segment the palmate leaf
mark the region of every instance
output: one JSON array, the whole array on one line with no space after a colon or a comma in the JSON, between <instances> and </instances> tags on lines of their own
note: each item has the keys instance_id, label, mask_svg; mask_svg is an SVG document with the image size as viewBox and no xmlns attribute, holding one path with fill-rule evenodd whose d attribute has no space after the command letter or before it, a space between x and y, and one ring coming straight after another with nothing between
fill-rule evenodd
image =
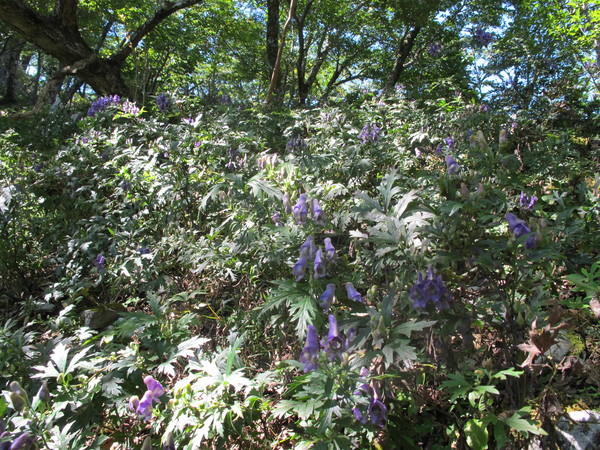
<instances>
[{"instance_id":1,"label":"palmate leaf","mask_svg":"<svg viewBox=\"0 0 600 450\"><path fill-rule=\"evenodd\" d=\"M247 184L251 191L252 195L258 198L263 198L266 196L269 198L275 198L279 199L283 197L283 193L266 180L262 179L257 175L253 177L249 180Z\"/></svg>"},{"instance_id":2,"label":"palmate leaf","mask_svg":"<svg viewBox=\"0 0 600 450\"><path fill-rule=\"evenodd\" d=\"M157 371L171 376L175 376L174 365L178 358L188 358L194 355L193 351L209 341L211 339L195 336L179 344L176 350L170 354L166 361L161 364L157 367Z\"/></svg>"},{"instance_id":3,"label":"palmate leaf","mask_svg":"<svg viewBox=\"0 0 600 450\"><path fill-rule=\"evenodd\" d=\"M316 303L312 296L307 295L305 296L296 296L293 301L290 301L290 312L292 320L296 323L296 329L298 336L303 338L306 334L308 325L313 324L317 314L318 308Z\"/></svg>"},{"instance_id":4,"label":"palmate leaf","mask_svg":"<svg viewBox=\"0 0 600 450\"><path fill-rule=\"evenodd\" d=\"M399 186L394 186L394 184L399 178L396 169L393 169L392 171L385 175L379 187L379 190L383 198L384 211L388 213L391 202L395 196L397 194L401 191Z\"/></svg>"},{"instance_id":5,"label":"palmate leaf","mask_svg":"<svg viewBox=\"0 0 600 450\"><path fill-rule=\"evenodd\" d=\"M281 309L287 312L283 316L287 321L291 318L292 321L296 323L296 328L299 338L303 339L306 334L307 326L313 323L319 309L316 302L307 290L297 283L291 280L281 280L275 282L277 287L273 289L269 295L265 304L257 308L260 317Z\"/></svg>"},{"instance_id":6,"label":"palmate leaf","mask_svg":"<svg viewBox=\"0 0 600 450\"><path fill-rule=\"evenodd\" d=\"M411 320L397 326L393 329L392 333L396 335L402 335L408 338L412 337L411 336L412 332L416 331L420 331L433 325L438 321L419 321Z\"/></svg>"}]
</instances>

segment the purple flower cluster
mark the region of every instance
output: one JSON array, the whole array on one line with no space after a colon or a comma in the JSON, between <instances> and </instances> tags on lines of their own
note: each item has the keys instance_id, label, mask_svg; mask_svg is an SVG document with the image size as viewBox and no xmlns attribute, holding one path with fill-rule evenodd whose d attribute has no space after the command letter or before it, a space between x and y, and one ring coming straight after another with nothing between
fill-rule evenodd
<instances>
[{"instance_id":1,"label":"purple flower cluster","mask_svg":"<svg viewBox=\"0 0 600 450\"><path fill-rule=\"evenodd\" d=\"M356 419L363 424L370 423L378 427L382 427L387 419L387 408L379 399L374 389L368 383L362 383L354 393L354 395L360 396L368 398L368 406L360 404L353 408L353 413ZM369 373L364 367L361 373L364 377Z\"/></svg>"},{"instance_id":2,"label":"purple flower cluster","mask_svg":"<svg viewBox=\"0 0 600 450\"><path fill-rule=\"evenodd\" d=\"M449 135L445 140L446 144L448 145L449 149L453 149L455 146L455 142Z\"/></svg>"},{"instance_id":3,"label":"purple flower cluster","mask_svg":"<svg viewBox=\"0 0 600 450\"><path fill-rule=\"evenodd\" d=\"M158 398L164 394L164 388L160 383L151 376L146 376L144 379L147 389L140 401L139 396L132 396L129 401L129 408L147 421L151 420L152 414L152 408L153 402L161 402Z\"/></svg>"},{"instance_id":4,"label":"purple flower cluster","mask_svg":"<svg viewBox=\"0 0 600 450\"><path fill-rule=\"evenodd\" d=\"M537 196L529 196L527 195L522 191L520 195L519 202L520 206L529 210L531 210L534 208L538 198Z\"/></svg>"},{"instance_id":5,"label":"purple flower cluster","mask_svg":"<svg viewBox=\"0 0 600 450\"><path fill-rule=\"evenodd\" d=\"M301 225L305 225L307 221L309 212L309 200L307 194L301 194L297 202L291 210L297 223ZM310 199L310 209L312 213L312 220L319 225L325 226L326 216L321 208L317 199ZM284 207L286 207L286 201L289 202L289 196L284 199Z\"/></svg>"},{"instance_id":6,"label":"purple flower cluster","mask_svg":"<svg viewBox=\"0 0 600 450\"><path fill-rule=\"evenodd\" d=\"M307 145L304 139L300 137L292 137L288 142L286 145L286 150L292 153L303 150L307 148Z\"/></svg>"},{"instance_id":7,"label":"purple flower cluster","mask_svg":"<svg viewBox=\"0 0 600 450\"><path fill-rule=\"evenodd\" d=\"M460 167L454 158L448 154L445 158L448 174L453 175L458 174L460 171Z\"/></svg>"},{"instance_id":8,"label":"purple flower cluster","mask_svg":"<svg viewBox=\"0 0 600 450\"><path fill-rule=\"evenodd\" d=\"M126 100L122 105L122 111L126 114L130 114L135 116L139 114L140 112L140 108L133 102L131 102Z\"/></svg>"},{"instance_id":9,"label":"purple flower cluster","mask_svg":"<svg viewBox=\"0 0 600 450\"><path fill-rule=\"evenodd\" d=\"M0 443L0 449L13 450L24 450L38 447L34 445L36 438L32 435L26 431L21 433L18 437L11 442L7 441ZM0 434L0 439L5 439L11 436L9 432L3 430Z\"/></svg>"},{"instance_id":10,"label":"purple flower cluster","mask_svg":"<svg viewBox=\"0 0 600 450\"><path fill-rule=\"evenodd\" d=\"M530 229L523 220L519 219L512 213L506 213L506 219L509 225L509 229L517 239L522 236L530 234L529 238L525 242L525 247L529 249L535 248L537 243L536 240L536 235L532 233Z\"/></svg>"},{"instance_id":11,"label":"purple flower cluster","mask_svg":"<svg viewBox=\"0 0 600 450\"><path fill-rule=\"evenodd\" d=\"M93 101L87 113L88 116L93 116L97 113L103 110L107 107L111 105L120 103L121 99L118 95L107 96L101 97Z\"/></svg>"},{"instance_id":12,"label":"purple flower cluster","mask_svg":"<svg viewBox=\"0 0 600 450\"><path fill-rule=\"evenodd\" d=\"M432 267L430 267L428 273L425 278L419 273L417 282L410 291L409 296L415 308L424 309L428 303L432 303L436 306L438 310L449 309L452 298L452 295L444 284L441 275L435 275Z\"/></svg>"},{"instance_id":13,"label":"purple flower cluster","mask_svg":"<svg viewBox=\"0 0 600 450\"><path fill-rule=\"evenodd\" d=\"M318 357L322 347L329 361L343 361L343 352L347 352L354 337L354 333L350 332L348 336L341 334L338 327L337 320L333 314L328 315L329 327L328 335L319 342L318 334L315 325L308 325L306 341L302 351L298 360L304 365L304 372L307 373L318 368Z\"/></svg>"},{"instance_id":14,"label":"purple flower cluster","mask_svg":"<svg viewBox=\"0 0 600 450\"><path fill-rule=\"evenodd\" d=\"M247 160L246 156L242 157L240 152L237 148L232 146L228 150L228 154L229 160L227 164L226 163L226 168L230 170L240 170L244 168L246 164Z\"/></svg>"},{"instance_id":15,"label":"purple flower cluster","mask_svg":"<svg viewBox=\"0 0 600 450\"><path fill-rule=\"evenodd\" d=\"M312 261L313 265L313 278L316 280L327 276L327 264L334 261L335 253L335 249L330 240L325 243L325 254L321 248L316 246L314 236L309 236L305 242L301 246L298 260L292 269L292 274L296 277L296 281L301 281L304 277L309 262Z\"/></svg>"},{"instance_id":16,"label":"purple flower cluster","mask_svg":"<svg viewBox=\"0 0 600 450\"><path fill-rule=\"evenodd\" d=\"M371 124L367 123L363 128L361 132L358 136L361 140L363 144L369 142L375 142L379 140L380 136L381 129L375 124Z\"/></svg>"},{"instance_id":17,"label":"purple flower cluster","mask_svg":"<svg viewBox=\"0 0 600 450\"><path fill-rule=\"evenodd\" d=\"M491 33L485 31L481 28L477 28L475 31L475 38L481 45L486 46L490 44L493 40L493 37Z\"/></svg>"},{"instance_id":18,"label":"purple flower cluster","mask_svg":"<svg viewBox=\"0 0 600 450\"><path fill-rule=\"evenodd\" d=\"M158 107L161 112L166 112L170 109L171 101L167 94L161 93L156 99L156 103Z\"/></svg>"},{"instance_id":19,"label":"purple flower cluster","mask_svg":"<svg viewBox=\"0 0 600 450\"><path fill-rule=\"evenodd\" d=\"M442 45L438 43L432 43L430 46L428 51L430 55L435 56L442 50Z\"/></svg>"},{"instance_id":20,"label":"purple flower cluster","mask_svg":"<svg viewBox=\"0 0 600 450\"><path fill-rule=\"evenodd\" d=\"M323 312L328 312L332 304L335 293L335 289L336 287L334 283L328 283L325 290L319 299L319 306L325 311ZM347 282L345 285L347 297L351 300L360 302L364 303L364 300L361 294L356 290L354 286L351 282Z\"/></svg>"}]
</instances>

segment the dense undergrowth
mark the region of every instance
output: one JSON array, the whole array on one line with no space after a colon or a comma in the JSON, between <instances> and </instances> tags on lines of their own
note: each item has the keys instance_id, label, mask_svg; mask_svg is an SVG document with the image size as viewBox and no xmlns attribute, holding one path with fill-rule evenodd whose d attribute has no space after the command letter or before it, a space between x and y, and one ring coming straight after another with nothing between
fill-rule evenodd
<instances>
[{"instance_id":1,"label":"dense undergrowth","mask_svg":"<svg viewBox=\"0 0 600 450\"><path fill-rule=\"evenodd\" d=\"M419 105L398 98L365 99L354 104L317 109L277 111L227 104L209 108L195 105L191 99L165 104L164 111L139 112L123 101L106 102L90 117L46 116L36 124L9 123L0 137L0 297L4 318L0 333L0 413L4 443L19 439L39 448L345 448L522 448L533 436L553 446L552 418L568 409L599 408L600 367L598 305L600 286L600 183L598 150L585 144L590 137L534 123L524 111L510 114L454 99Z\"/></svg>"}]
</instances>

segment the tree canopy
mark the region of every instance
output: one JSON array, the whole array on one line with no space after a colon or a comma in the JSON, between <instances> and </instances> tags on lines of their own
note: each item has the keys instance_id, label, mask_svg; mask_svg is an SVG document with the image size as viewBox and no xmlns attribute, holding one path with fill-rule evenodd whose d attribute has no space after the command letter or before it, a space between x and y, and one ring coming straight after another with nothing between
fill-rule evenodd
<instances>
[{"instance_id":1,"label":"tree canopy","mask_svg":"<svg viewBox=\"0 0 600 450\"><path fill-rule=\"evenodd\" d=\"M538 101L542 92L551 92L550 79L566 86L576 80L570 96L595 98L598 90L599 47L597 2L560 2L465 0L369 0L359 1L299 0L288 3L277 0L262 2L223 0L213 1L185 0L154 3L113 0L91 1L64 0L27 2L2 0L0 4L1 35L4 43L1 55L7 66L0 79L5 103L26 103L46 93L58 94L68 103L76 92L86 96L92 91L99 95L117 94L143 103L145 98L167 90L209 98L231 95L258 100L275 95L275 103L314 104L357 89L392 90L399 88L415 99L459 89L491 102L507 93L521 106Z\"/></svg>"}]
</instances>

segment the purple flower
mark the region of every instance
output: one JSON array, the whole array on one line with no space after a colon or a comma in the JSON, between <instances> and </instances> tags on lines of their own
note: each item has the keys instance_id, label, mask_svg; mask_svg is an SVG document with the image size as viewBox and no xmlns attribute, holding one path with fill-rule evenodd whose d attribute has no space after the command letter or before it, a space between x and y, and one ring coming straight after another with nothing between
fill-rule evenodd
<instances>
[{"instance_id":1,"label":"purple flower","mask_svg":"<svg viewBox=\"0 0 600 450\"><path fill-rule=\"evenodd\" d=\"M159 397L164 394L164 389L160 382L159 382L152 377L152 376L149 375L144 378L144 382L146 385L149 391L151 391L153 396L155 397Z\"/></svg>"},{"instance_id":2,"label":"purple flower","mask_svg":"<svg viewBox=\"0 0 600 450\"><path fill-rule=\"evenodd\" d=\"M297 262L293 267L292 269L292 273L295 277L296 275L296 280L297 282L301 281L304 277L308 260L308 257L304 256L301 256Z\"/></svg>"},{"instance_id":3,"label":"purple flower","mask_svg":"<svg viewBox=\"0 0 600 450\"><path fill-rule=\"evenodd\" d=\"M102 254L98 254L93 264L97 269L99 273L104 272L105 269L106 259Z\"/></svg>"},{"instance_id":4,"label":"purple flower","mask_svg":"<svg viewBox=\"0 0 600 450\"><path fill-rule=\"evenodd\" d=\"M367 142L374 142L380 139L380 133L381 129L375 124L371 125L372 124L367 123L363 128L361 132L358 136L361 140L363 144Z\"/></svg>"},{"instance_id":5,"label":"purple flower","mask_svg":"<svg viewBox=\"0 0 600 450\"><path fill-rule=\"evenodd\" d=\"M40 173L42 172L43 165L42 164L38 164L33 167L33 168L35 172Z\"/></svg>"},{"instance_id":6,"label":"purple flower","mask_svg":"<svg viewBox=\"0 0 600 450\"><path fill-rule=\"evenodd\" d=\"M453 149L455 146L455 141L450 137L448 137L445 139L446 143L450 149Z\"/></svg>"},{"instance_id":7,"label":"purple flower","mask_svg":"<svg viewBox=\"0 0 600 450\"><path fill-rule=\"evenodd\" d=\"M422 153L420 149L419 148L415 148L414 152L416 157L419 158L422 156Z\"/></svg>"},{"instance_id":8,"label":"purple flower","mask_svg":"<svg viewBox=\"0 0 600 450\"><path fill-rule=\"evenodd\" d=\"M354 407L352 410L354 415L357 420L363 424L366 424L368 420L366 416L364 416L358 407Z\"/></svg>"},{"instance_id":9,"label":"purple flower","mask_svg":"<svg viewBox=\"0 0 600 450\"><path fill-rule=\"evenodd\" d=\"M290 139L286 145L286 149L290 152L293 152L305 149L307 146L306 142L302 138L298 137L294 137Z\"/></svg>"},{"instance_id":10,"label":"purple flower","mask_svg":"<svg viewBox=\"0 0 600 450\"><path fill-rule=\"evenodd\" d=\"M127 180L123 180L121 184L121 189L126 192L130 189L131 185L131 183Z\"/></svg>"},{"instance_id":11,"label":"purple flower","mask_svg":"<svg viewBox=\"0 0 600 450\"><path fill-rule=\"evenodd\" d=\"M279 212L275 212L272 216L272 221L274 222L275 226L282 226L283 224L282 220L281 219L281 215Z\"/></svg>"},{"instance_id":12,"label":"purple flower","mask_svg":"<svg viewBox=\"0 0 600 450\"><path fill-rule=\"evenodd\" d=\"M140 108L134 103L129 101L125 101L122 106L121 108L124 113L134 115L138 115L140 112Z\"/></svg>"},{"instance_id":13,"label":"purple flower","mask_svg":"<svg viewBox=\"0 0 600 450\"><path fill-rule=\"evenodd\" d=\"M450 302L452 299L452 295L444 285L441 275L436 276L431 266L425 279L421 273L418 274L418 282L410 289L409 297L413 303L413 306L418 309L422 309L426 308L427 304L431 302L436 306L438 310L441 310L450 308Z\"/></svg>"},{"instance_id":14,"label":"purple flower","mask_svg":"<svg viewBox=\"0 0 600 450\"><path fill-rule=\"evenodd\" d=\"M309 259L314 259L317 249L314 238L311 234L301 246L300 249L300 256L303 257L303 256Z\"/></svg>"},{"instance_id":15,"label":"purple flower","mask_svg":"<svg viewBox=\"0 0 600 450\"><path fill-rule=\"evenodd\" d=\"M438 43L432 43L429 48L429 50L428 50L430 55L435 56L441 51L442 47L442 45Z\"/></svg>"},{"instance_id":16,"label":"purple flower","mask_svg":"<svg viewBox=\"0 0 600 450\"><path fill-rule=\"evenodd\" d=\"M101 97L93 101L87 113L88 116L94 116L96 113L101 111L111 104L118 104L121 100L118 95L113 95L106 97Z\"/></svg>"},{"instance_id":17,"label":"purple flower","mask_svg":"<svg viewBox=\"0 0 600 450\"><path fill-rule=\"evenodd\" d=\"M485 103L480 106L479 111L482 113L489 112L489 106Z\"/></svg>"},{"instance_id":18,"label":"purple flower","mask_svg":"<svg viewBox=\"0 0 600 450\"><path fill-rule=\"evenodd\" d=\"M448 174L453 175L459 173L460 169L460 167L454 158L448 154L445 158L445 162L446 160Z\"/></svg>"},{"instance_id":19,"label":"purple flower","mask_svg":"<svg viewBox=\"0 0 600 450\"><path fill-rule=\"evenodd\" d=\"M141 416L143 416L144 420L149 421L152 416L152 405L154 398L151 390L145 392L136 409L136 413Z\"/></svg>"},{"instance_id":20,"label":"purple flower","mask_svg":"<svg viewBox=\"0 0 600 450\"><path fill-rule=\"evenodd\" d=\"M481 45L486 46L490 44L493 40L493 35L492 37L491 33L487 32L480 28L477 28L475 32L475 38Z\"/></svg>"},{"instance_id":21,"label":"purple flower","mask_svg":"<svg viewBox=\"0 0 600 450\"><path fill-rule=\"evenodd\" d=\"M29 448L33 445L35 438L34 436L31 436L29 432L24 432L18 437L14 440L10 446L10 450L20 450Z\"/></svg>"},{"instance_id":22,"label":"purple flower","mask_svg":"<svg viewBox=\"0 0 600 450\"><path fill-rule=\"evenodd\" d=\"M141 255L149 254L150 253L150 249L146 247L142 247L138 248L138 253Z\"/></svg>"},{"instance_id":23,"label":"purple flower","mask_svg":"<svg viewBox=\"0 0 600 450\"><path fill-rule=\"evenodd\" d=\"M358 421L364 424L368 422L378 427L382 427L387 419L387 408L377 397L375 390L368 383L362 383L354 393L354 395L365 397L369 397L369 404L368 408L364 409L364 405L359 404L353 408L353 414ZM361 371L361 375L365 378L368 374L368 370L364 367Z\"/></svg>"},{"instance_id":24,"label":"purple flower","mask_svg":"<svg viewBox=\"0 0 600 450\"><path fill-rule=\"evenodd\" d=\"M298 224L303 225L305 224L308 216L308 203L307 205L308 196L305 194L301 194L295 206L293 207L292 212Z\"/></svg>"},{"instance_id":25,"label":"purple flower","mask_svg":"<svg viewBox=\"0 0 600 450\"><path fill-rule=\"evenodd\" d=\"M531 233L530 229L523 220L519 219L512 213L506 213L506 219L509 225L509 229L513 234L517 238ZM537 239L536 234L532 233L525 242L525 247L529 249L535 248L537 244Z\"/></svg>"},{"instance_id":26,"label":"purple flower","mask_svg":"<svg viewBox=\"0 0 600 450\"><path fill-rule=\"evenodd\" d=\"M384 423L387 418L387 407L380 401L377 398L373 397L370 404L368 409L370 420L372 424L379 427L383 427Z\"/></svg>"},{"instance_id":27,"label":"purple flower","mask_svg":"<svg viewBox=\"0 0 600 450\"><path fill-rule=\"evenodd\" d=\"M312 325L308 325L307 335L305 345L302 351L300 356L299 361L305 365L304 370L305 373L309 372L318 368L318 358L320 347L316 328Z\"/></svg>"},{"instance_id":28,"label":"purple flower","mask_svg":"<svg viewBox=\"0 0 600 450\"><path fill-rule=\"evenodd\" d=\"M537 196L530 196L526 195L522 190L520 195L519 202L519 203L521 207L525 207L529 210L531 210L534 208L538 198Z\"/></svg>"},{"instance_id":29,"label":"purple flower","mask_svg":"<svg viewBox=\"0 0 600 450\"><path fill-rule=\"evenodd\" d=\"M129 397L129 409L136 412L136 413L144 418L144 420L149 421L152 416L152 406L154 402L159 402L158 396L159 397L164 394L164 388L160 383L151 376L145 376L144 381L148 390L144 394L141 400L136 396Z\"/></svg>"},{"instance_id":30,"label":"purple flower","mask_svg":"<svg viewBox=\"0 0 600 450\"><path fill-rule=\"evenodd\" d=\"M325 220L326 218L324 213L320 207L320 206L317 199L312 199L311 202L312 211L313 215L313 219L317 224L321 225L325 225Z\"/></svg>"},{"instance_id":31,"label":"purple flower","mask_svg":"<svg viewBox=\"0 0 600 450\"><path fill-rule=\"evenodd\" d=\"M531 232L529 228L523 220L519 219L512 213L506 213L506 219L509 224L509 230L513 233L516 238L520 237Z\"/></svg>"},{"instance_id":32,"label":"purple flower","mask_svg":"<svg viewBox=\"0 0 600 450\"><path fill-rule=\"evenodd\" d=\"M162 93L156 98L156 102L158 107L161 112L165 112L168 111L171 102L170 99L166 94Z\"/></svg>"},{"instance_id":33,"label":"purple flower","mask_svg":"<svg viewBox=\"0 0 600 450\"><path fill-rule=\"evenodd\" d=\"M318 248L315 254L313 269L313 277L315 280L326 276L326 267L321 248Z\"/></svg>"},{"instance_id":34,"label":"purple flower","mask_svg":"<svg viewBox=\"0 0 600 450\"><path fill-rule=\"evenodd\" d=\"M363 299L362 295L357 291L351 282L347 282L346 285L346 289L348 298L355 301L364 302Z\"/></svg>"},{"instance_id":35,"label":"purple flower","mask_svg":"<svg viewBox=\"0 0 600 450\"><path fill-rule=\"evenodd\" d=\"M335 249L333 245L332 246L331 238L328 237L324 239L324 246L326 255L326 259L329 261L333 261L335 258Z\"/></svg>"},{"instance_id":36,"label":"purple flower","mask_svg":"<svg viewBox=\"0 0 600 450\"><path fill-rule=\"evenodd\" d=\"M326 312L328 311L331 306L335 292L335 284L331 283L326 285L326 289L320 297L320 302L319 306Z\"/></svg>"},{"instance_id":37,"label":"purple flower","mask_svg":"<svg viewBox=\"0 0 600 450\"><path fill-rule=\"evenodd\" d=\"M332 313L328 317L329 323L330 325L327 340L323 342L323 347L330 361L339 360L337 361L342 361L343 357L342 354L347 348L345 341L341 338L338 327L336 318Z\"/></svg>"}]
</instances>

